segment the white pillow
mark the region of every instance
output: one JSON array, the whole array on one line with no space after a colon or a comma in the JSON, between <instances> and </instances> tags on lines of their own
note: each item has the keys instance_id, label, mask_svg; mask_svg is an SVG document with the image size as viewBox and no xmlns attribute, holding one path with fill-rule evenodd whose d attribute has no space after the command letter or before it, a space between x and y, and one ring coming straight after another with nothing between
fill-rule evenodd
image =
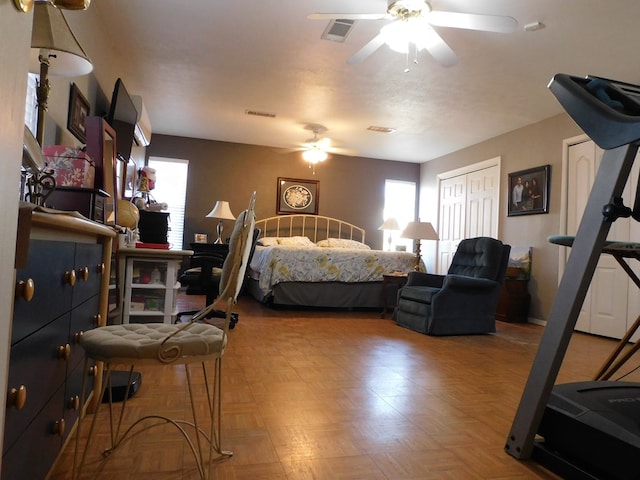
<instances>
[{"instance_id":1,"label":"white pillow","mask_svg":"<svg viewBox=\"0 0 640 480\"><path fill-rule=\"evenodd\" d=\"M290 237L278 237L276 242L280 245L284 245L304 247L314 247L315 245L308 237L304 236L294 236Z\"/></svg>"},{"instance_id":2,"label":"white pillow","mask_svg":"<svg viewBox=\"0 0 640 480\"><path fill-rule=\"evenodd\" d=\"M361 249L371 250L369 246L361 242L353 240L348 239L332 238L328 238L330 239L323 240L317 243L318 246L324 246L334 248Z\"/></svg>"},{"instance_id":3,"label":"white pillow","mask_svg":"<svg viewBox=\"0 0 640 480\"><path fill-rule=\"evenodd\" d=\"M261 245L266 247L271 246L277 245L278 243L277 238L275 237L263 237L259 239L258 238L257 245Z\"/></svg>"}]
</instances>

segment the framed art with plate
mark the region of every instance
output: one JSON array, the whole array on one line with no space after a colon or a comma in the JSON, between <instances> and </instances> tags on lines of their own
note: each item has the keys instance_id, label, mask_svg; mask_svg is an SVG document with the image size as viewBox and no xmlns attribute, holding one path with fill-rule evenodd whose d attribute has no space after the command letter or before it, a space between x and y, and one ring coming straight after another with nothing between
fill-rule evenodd
<instances>
[{"instance_id":1,"label":"framed art with plate","mask_svg":"<svg viewBox=\"0 0 640 480\"><path fill-rule=\"evenodd\" d=\"M277 193L276 214L318 214L319 185L319 181L278 177L277 188Z\"/></svg>"}]
</instances>

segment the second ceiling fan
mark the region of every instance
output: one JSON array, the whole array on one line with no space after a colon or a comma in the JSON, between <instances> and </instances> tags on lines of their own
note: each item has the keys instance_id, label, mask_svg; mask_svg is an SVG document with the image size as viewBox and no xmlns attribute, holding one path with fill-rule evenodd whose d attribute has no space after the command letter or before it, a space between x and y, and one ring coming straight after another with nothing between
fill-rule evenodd
<instances>
[{"instance_id":1,"label":"second ceiling fan","mask_svg":"<svg viewBox=\"0 0 640 480\"><path fill-rule=\"evenodd\" d=\"M434 58L437 62L446 67L452 66L457 63L457 55L431 26L457 28L502 33L509 33L514 31L518 23L513 17L505 16L450 12L433 10L429 1L423 0L389 0L387 12L370 14L362 13L318 13L309 15L308 19L382 20L392 20L394 21L382 27L379 34L366 44L346 62L350 64L360 63L384 44L401 53L409 54L409 48L411 44L415 45L416 60L418 50L426 49Z\"/></svg>"}]
</instances>

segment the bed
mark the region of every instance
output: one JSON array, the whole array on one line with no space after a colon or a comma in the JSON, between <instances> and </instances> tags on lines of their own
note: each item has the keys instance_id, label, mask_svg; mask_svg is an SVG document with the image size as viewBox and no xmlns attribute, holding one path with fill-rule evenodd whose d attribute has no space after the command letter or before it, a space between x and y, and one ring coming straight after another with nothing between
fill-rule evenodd
<instances>
[{"instance_id":1,"label":"bed","mask_svg":"<svg viewBox=\"0 0 640 480\"><path fill-rule=\"evenodd\" d=\"M382 292L383 274L412 271L415 264L415 254L407 252L395 252L370 249L365 242L365 230L347 222L330 217L300 214L271 217L257 221L255 226L261 230L249 268L248 290L257 301L274 305L343 308L382 308L384 304Z\"/></svg>"}]
</instances>

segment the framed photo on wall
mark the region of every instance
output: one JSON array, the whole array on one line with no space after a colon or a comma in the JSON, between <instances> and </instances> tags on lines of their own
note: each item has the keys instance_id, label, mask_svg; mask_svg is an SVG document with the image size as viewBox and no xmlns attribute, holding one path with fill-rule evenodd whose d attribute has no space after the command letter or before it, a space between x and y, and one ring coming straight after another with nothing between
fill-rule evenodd
<instances>
[{"instance_id":1,"label":"framed photo on wall","mask_svg":"<svg viewBox=\"0 0 640 480\"><path fill-rule=\"evenodd\" d=\"M90 105L88 101L79 90L75 83L72 83L70 89L69 106L68 111L67 128L81 143L86 143L85 118L90 114Z\"/></svg>"},{"instance_id":2,"label":"framed photo on wall","mask_svg":"<svg viewBox=\"0 0 640 480\"><path fill-rule=\"evenodd\" d=\"M549 213L549 197L550 165L541 166L508 174L508 216L535 214Z\"/></svg>"},{"instance_id":3,"label":"framed photo on wall","mask_svg":"<svg viewBox=\"0 0 640 480\"><path fill-rule=\"evenodd\" d=\"M277 193L276 214L318 214L319 185L319 181L313 180L306 180L278 177L277 188Z\"/></svg>"}]
</instances>

